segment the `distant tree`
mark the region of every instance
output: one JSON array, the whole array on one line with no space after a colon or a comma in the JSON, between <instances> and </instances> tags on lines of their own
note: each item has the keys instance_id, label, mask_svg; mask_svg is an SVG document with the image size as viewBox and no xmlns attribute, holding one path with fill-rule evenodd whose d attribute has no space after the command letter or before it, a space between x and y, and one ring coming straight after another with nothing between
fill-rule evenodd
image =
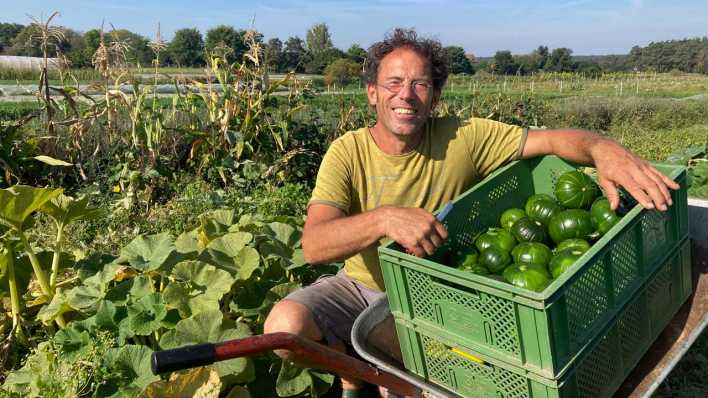
<instances>
[{"instance_id":1,"label":"distant tree","mask_svg":"<svg viewBox=\"0 0 708 398\"><path fill-rule=\"evenodd\" d=\"M26 25L12 40L12 44L10 48L7 52L12 55L25 56L31 56L38 57L42 55L42 52L36 40L32 40L33 36L36 35L37 30L35 26L31 25ZM50 57L56 57L56 46L53 45L48 48Z\"/></svg>"},{"instance_id":2,"label":"distant tree","mask_svg":"<svg viewBox=\"0 0 708 398\"><path fill-rule=\"evenodd\" d=\"M590 77L596 77L602 74L602 70L598 62L591 60L584 60L575 62L574 67L574 71L578 72Z\"/></svg>"},{"instance_id":3,"label":"distant tree","mask_svg":"<svg viewBox=\"0 0 708 398\"><path fill-rule=\"evenodd\" d=\"M465 53L463 48L458 46L449 46L444 48L445 54L447 58L448 65L450 73L457 74L462 73L469 74L473 74L474 70L469 60L466 58Z\"/></svg>"},{"instance_id":4,"label":"distant tree","mask_svg":"<svg viewBox=\"0 0 708 398\"><path fill-rule=\"evenodd\" d=\"M631 68L641 70L654 70L660 72L667 72L673 70L677 70L685 72L692 72L705 73L705 61L704 56L708 50L708 37L658 42L653 42L645 47L636 46L631 49L627 61L627 65Z\"/></svg>"},{"instance_id":5,"label":"distant tree","mask_svg":"<svg viewBox=\"0 0 708 398\"><path fill-rule=\"evenodd\" d=\"M91 67L91 57L87 54L85 42L82 34L71 29L64 29L64 35L65 39L60 48L60 52L65 55L71 66L75 68L80 68Z\"/></svg>"},{"instance_id":6,"label":"distant tree","mask_svg":"<svg viewBox=\"0 0 708 398\"><path fill-rule=\"evenodd\" d=\"M536 55L532 52L531 54L513 55L513 61L517 66L517 73L524 75L529 75L537 71L537 59Z\"/></svg>"},{"instance_id":7,"label":"distant tree","mask_svg":"<svg viewBox=\"0 0 708 398\"><path fill-rule=\"evenodd\" d=\"M348 58L340 58L330 63L324 70L324 79L326 84L338 84L343 86L360 78L361 72L360 64Z\"/></svg>"},{"instance_id":8,"label":"distant tree","mask_svg":"<svg viewBox=\"0 0 708 398\"><path fill-rule=\"evenodd\" d=\"M310 54L305 65L305 72L312 74L322 74L327 66L336 60L342 58L346 58L346 54L340 50L333 47L320 53Z\"/></svg>"},{"instance_id":9,"label":"distant tree","mask_svg":"<svg viewBox=\"0 0 708 398\"><path fill-rule=\"evenodd\" d=\"M104 40L106 45L109 45L116 40L120 40L129 46L126 55L126 61L131 64L135 65L139 64L143 66L150 66L154 55L147 45L150 41L143 36L125 29L117 29L104 32ZM99 46L101 33L99 29L92 29L83 34L83 51L82 58L87 62L86 66L91 66L91 58Z\"/></svg>"},{"instance_id":10,"label":"distant tree","mask_svg":"<svg viewBox=\"0 0 708 398\"><path fill-rule=\"evenodd\" d=\"M334 47L331 38L328 27L325 23L320 23L311 27L306 34L306 38L307 50L312 56L316 56L330 50Z\"/></svg>"},{"instance_id":11,"label":"distant tree","mask_svg":"<svg viewBox=\"0 0 708 398\"><path fill-rule=\"evenodd\" d=\"M201 34L197 29L191 28L184 28L176 31L173 39L170 43L168 49L171 54L174 62L182 66L197 66L205 64L203 56L204 50L204 42Z\"/></svg>"},{"instance_id":12,"label":"distant tree","mask_svg":"<svg viewBox=\"0 0 708 398\"><path fill-rule=\"evenodd\" d=\"M543 69L548 59L549 54L549 50L547 46L540 45L532 54L536 60L535 70L539 70Z\"/></svg>"},{"instance_id":13,"label":"distant tree","mask_svg":"<svg viewBox=\"0 0 708 398\"><path fill-rule=\"evenodd\" d=\"M12 46L6 52L13 55L38 57L42 56L42 52L37 28L33 25L27 25L12 39ZM49 57L56 57L60 53L68 57L73 47L77 47L77 51L84 46L81 34L73 30L59 26L62 36L60 40L51 40L48 47L48 53Z\"/></svg>"},{"instance_id":14,"label":"distant tree","mask_svg":"<svg viewBox=\"0 0 708 398\"><path fill-rule=\"evenodd\" d=\"M205 43L206 50L210 52L215 50L218 47L224 47L231 51L227 58L228 62L241 61L242 58L247 49L247 45L244 40L245 30L238 30L238 31L231 26L225 25L220 25L207 31Z\"/></svg>"},{"instance_id":15,"label":"distant tree","mask_svg":"<svg viewBox=\"0 0 708 398\"><path fill-rule=\"evenodd\" d=\"M83 36L85 50L93 54L99 46L100 42L100 31L97 29L93 29L84 33ZM104 38L108 36L107 33Z\"/></svg>"},{"instance_id":16,"label":"distant tree","mask_svg":"<svg viewBox=\"0 0 708 398\"><path fill-rule=\"evenodd\" d=\"M566 72L574 70L574 64L572 58L572 50L567 48L555 48L550 54L546 63L544 70L555 72Z\"/></svg>"},{"instance_id":17,"label":"distant tree","mask_svg":"<svg viewBox=\"0 0 708 398\"><path fill-rule=\"evenodd\" d=\"M510 51L506 50L502 51L497 51L493 58L493 64L492 69L493 73L498 74L508 75L516 73L518 69L518 65L514 61L513 57Z\"/></svg>"},{"instance_id":18,"label":"distant tree","mask_svg":"<svg viewBox=\"0 0 708 398\"><path fill-rule=\"evenodd\" d=\"M15 23L0 23L0 53L4 52L5 50L10 48L12 44L12 41L19 33L25 26Z\"/></svg>"},{"instance_id":19,"label":"distant tree","mask_svg":"<svg viewBox=\"0 0 708 398\"><path fill-rule=\"evenodd\" d=\"M367 54L366 50L365 50L357 44L353 43L346 53L348 58L357 63L362 64L366 58Z\"/></svg>"},{"instance_id":20,"label":"distant tree","mask_svg":"<svg viewBox=\"0 0 708 398\"><path fill-rule=\"evenodd\" d=\"M283 71L284 62L283 45L282 41L277 38L272 38L266 43L264 52L265 56L266 63L270 70L274 71L279 72Z\"/></svg>"},{"instance_id":21,"label":"distant tree","mask_svg":"<svg viewBox=\"0 0 708 398\"><path fill-rule=\"evenodd\" d=\"M284 61L284 67L286 71L303 72L305 64L307 61L308 56L305 48L305 44L303 40L296 36L294 37L290 37L285 43L283 51Z\"/></svg>"}]
</instances>

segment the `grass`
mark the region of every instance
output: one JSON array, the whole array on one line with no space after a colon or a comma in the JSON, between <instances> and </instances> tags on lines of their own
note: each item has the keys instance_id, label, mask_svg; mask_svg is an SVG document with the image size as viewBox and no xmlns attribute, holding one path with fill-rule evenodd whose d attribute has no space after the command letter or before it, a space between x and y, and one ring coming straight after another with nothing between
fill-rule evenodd
<instances>
[{"instance_id":1,"label":"grass","mask_svg":"<svg viewBox=\"0 0 708 398\"><path fill-rule=\"evenodd\" d=\"M35 110L41 108L37 101L32 101L30 102L0 102L0 121L10 121L20 119Z\"/></svg>"}]
</instances>

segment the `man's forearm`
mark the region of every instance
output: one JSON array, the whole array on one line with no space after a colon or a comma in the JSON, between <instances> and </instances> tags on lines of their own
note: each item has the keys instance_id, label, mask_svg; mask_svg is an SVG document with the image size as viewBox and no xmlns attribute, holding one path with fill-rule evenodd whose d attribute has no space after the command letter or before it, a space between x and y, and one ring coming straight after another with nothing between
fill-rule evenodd
<instances>
[{"instance_id":1,"label":"man's forearm","mask_svg":"<svg viewBox=\"0 0 708 398\"><path fill-rule=\"evenodd\" d=\"M527 140L527 144L524 149L522 157L526 158L545 155L553 154L570 161L583 164L593 164L595 159L594 152L599 149L604 145L619 146L621 145L615 141L585 130L569 129L558 129L556 130L533 130L529 132L529 138L536 136L532 139Z\"/></svg>"},{"instance_id":2,"label":"man's forearm","mask_svg":"<svg viewBox=\"0 0 708 398\"><path fill-rule=\"evenodd\" d=\"M317 223L310 226L306 225L303 235L302 245L305 259L308 263L313 264L343 260L375 244L385 235L382 214L385 210L381 207L373 210L351 216L343 217Z\"/></svg>"}]
</instances>

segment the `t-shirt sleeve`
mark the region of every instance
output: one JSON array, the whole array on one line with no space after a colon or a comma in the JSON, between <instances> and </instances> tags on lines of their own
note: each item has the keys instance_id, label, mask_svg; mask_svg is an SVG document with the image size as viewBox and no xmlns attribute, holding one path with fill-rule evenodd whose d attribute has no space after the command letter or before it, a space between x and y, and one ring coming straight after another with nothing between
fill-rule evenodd
<instances>
[{"instance_id":1,"label":"t-shirt sleeve","mask_svg":"<svg viewBox=\"0 0 708 398\"><path fill-rule=\"evenodd\" d=\"M472 163L481 178L485 177L500 167L513 160L520 159L529 129L486 119L472 119L470 123L462 127L462 132L468 146Z\"/></svg>"},{"instance_id":2,"label":"t-shirt sleeve","mask_svg":"<svg viewBox=\"0 0 708 398\"><path fill-rule=\"evenodd\" d=\"M351 199L351 172L346 154L346 148L340 140L336 140L331 144L322 161L317 175L315 187L308 205L319 203L333 206L338 208L348 214L350 209Z\"/></svg>"}]
</instances>

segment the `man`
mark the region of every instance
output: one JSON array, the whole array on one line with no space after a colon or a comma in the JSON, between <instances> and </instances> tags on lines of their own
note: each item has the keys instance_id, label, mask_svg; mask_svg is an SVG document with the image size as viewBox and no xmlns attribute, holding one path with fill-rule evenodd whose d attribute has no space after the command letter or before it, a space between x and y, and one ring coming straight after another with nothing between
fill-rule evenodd
<instances>
[{"instance_id":1,"label":"man","mask_svg":"<svg viewBox=\"0 0 708 398\"><path fill-rule=\"evenodd\" d=\"M324 340L333 347L344 350L354 319L374 299L385 294L376 249L382 238L392 239L417 256L431 255L447 238L447 232L431 213L501 166L515 159L553 154L578 163L595 164L599 181L614 209L619 203L618 186L624 187L643 207L664 210L671 204L669 189L678 189L678 185L614 141L589 132L571 129L549 130L531 130L483 119L474 119L464 126L455 118L430 118L431 112L438 102L448 74L441 45L436 41L417 38L415 32L398 29L382 42L374 44L369 50L365 72L369 103L376 109L377 119L374 126L347 133L334 142L323 159L309 206L302 241L305 258L311 264L345 260L344 270L335 276L320 279L312 285L288 296L274 307L265 323L265 332L286 331L319 341ZM377 338L389 341L382 346L395 356L398 345L391 330L382 330ZM344 396L355 396L359 384L354 380L343 380ZM286 351L277 354L292 360L303 360Z\"/></svg>"}]
</instances>

